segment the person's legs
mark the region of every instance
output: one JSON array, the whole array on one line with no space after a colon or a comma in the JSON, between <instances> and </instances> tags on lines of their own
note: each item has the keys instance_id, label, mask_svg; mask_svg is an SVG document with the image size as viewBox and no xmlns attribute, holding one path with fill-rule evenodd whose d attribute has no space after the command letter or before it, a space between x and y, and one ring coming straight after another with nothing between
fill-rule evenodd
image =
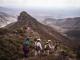
<instances>
[{"instance_id":1,"label":"person's legs","mask_svg":"<svg viewBox=\"0 0 80 60\"><path fill-rule=\"evenodd\" d=\"M46 54L46 50L44 48L43 53L45 56Z\"/></svg>"},{"instance_id":2,"label":"person's legs","mask_svg":"<svg viewBox=\"0 0 80 60\"><path fill-rule=\"evenodd\" d=\"M35 56L37 56L38 52L37 54L37 50L35 50Z\"/></svg>"},{"instance_id":3,"label":"person's legs","mask_svg":"<svg viewBox=\"0 0 80 60\"><path fill-rule=\"evenodd\" d=\"M42 51L38 50L38 56L40 56L41 52Z\"/></svg>"},{"instance_id":4,"label":"person's legs","mask_svg":"<svg viewBox=\"0 0 80 60\"><path fill-rule=\"evenodd\" d=\"M26 57L26 49L24 45L23 48L24 57Z\"/></svg>"},{"instance_id":5,"label":"person's legs","mask_svg":"<svg viewBox=\"0 0 80 60\"><path fill-rule=\"evenodd\" d=\"M48 49L47 52L48 56L50 52Z\"/></svg>"},{"instance_id":6,"label":"person's legs","mask_svg":"<svg viewBox=\"0 0 80 60\"><path fill-rule=\"evenodd\" d=\"M24 57L26 57L27 59L29 51L28 50L24 50Z\"/></svg>"},{"instance_id":7,"label":"person's legs","mask_svg":"<svg viewBox=\"0 0 80 60\"><path fill-rule=\"evenodd\" d=\"M29 48L28 48L24 46L23 48L24 56L25 57L27 58L29 53Z\"/></svg>"},{"instance_id":8,"label":"person's legs","mask_svg":"<svg viewBox=\"0 0 80 60\"><path fill-rule=\"evenodd\" d=\"M27 47L26 54L26 59L29 55L29 49Z\"/></svg>"},{"instance_id":9,"label":"person's legs","mask_svg":"<svg viewBox=\"0 0 80 60\"><path fill-rule=\"evenodd\" d=\"M45 55L49 55L49 50L45 50L44 53Z\"/></svg>"}]
</instances>

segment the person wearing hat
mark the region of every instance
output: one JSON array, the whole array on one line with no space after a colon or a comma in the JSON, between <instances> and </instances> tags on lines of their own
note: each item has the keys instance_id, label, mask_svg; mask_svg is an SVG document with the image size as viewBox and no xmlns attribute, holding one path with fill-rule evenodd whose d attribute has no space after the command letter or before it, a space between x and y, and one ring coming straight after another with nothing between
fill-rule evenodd
<instances>
[{"instance_id":1,"label":"person wearing hat","mask_svg":"<svg viewBox=\"0 0 80 60\"><path fill-rule=\"evenodd\" d=\"M53 52L55 47L50 39L49 41L48 39L48 43L50 50L50 52Z\"/></svg>"},{"instance_id":2,"label":"person wearing hat","mask_svg":"<svg viewBox=\"0 0 80 60\"><path fill-rule=\"evenodd\" d=\"M51 40L48 40L48 42L51 42Z\"/></svg>"},{"instance_id":3,"label":"person wearing hat","mask_svg":"<svg viewBox=\"0 0 80 60\"><path fill-rule=\"evenodd\" d=\"M44 51L45 49L44 53L48 55L49 55L50 49L49 42L46 42L45 46L44 47Z\"/></svg>"},{"instance_id":4,"label":"person wearing hat","mask_svg":"<svg viewBox=\"0 0 80 60\"><path fill-rule=\"evenodd\" d=\"M37 39L37 41L35 43L35 56L40 55L42 50L42 48L41 39Z\"/></svg>"}]
</instances>

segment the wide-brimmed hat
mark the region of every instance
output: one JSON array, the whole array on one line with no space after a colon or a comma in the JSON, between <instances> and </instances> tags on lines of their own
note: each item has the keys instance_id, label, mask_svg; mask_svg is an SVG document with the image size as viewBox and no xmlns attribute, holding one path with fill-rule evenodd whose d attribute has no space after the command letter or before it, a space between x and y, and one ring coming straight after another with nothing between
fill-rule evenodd
<instances>
[{"instance_id":1,"label":"wide-brimmed hat","mask_svg":"<svg viewBox=\"0 0 80 60\"><path fill-rule=\"evenodd\" d=\"M51 40L48 40L49 43Z\"/></svg>"},{"instance_id":2,"label":"wide-brimmed hat","mask_svg":"<svg viewBox=\"0 0 80 60\"><path fill-rule=\"evenodd\" d=\"M38 40L37 38L37 41L41 41L40 37Z\"/></svg>"}]
</instances>

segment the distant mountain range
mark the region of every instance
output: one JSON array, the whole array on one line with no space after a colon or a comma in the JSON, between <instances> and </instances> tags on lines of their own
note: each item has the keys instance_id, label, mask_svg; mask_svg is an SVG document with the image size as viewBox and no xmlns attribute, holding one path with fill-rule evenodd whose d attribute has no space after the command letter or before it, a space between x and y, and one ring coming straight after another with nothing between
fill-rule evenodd
<instances>
[{"instance_id":1,"label":"distant mountain range","mask_svg":"<svg viewBox=\"0 0 80 60\"><path fill-rule=\"evenodd\" d=\"M14 9L4 8L6 7L0 7L0 27L2 27L6 26L6 25L11 23L17 21L17 17L16 12Z\"/></svg>"},{"instance_id":2,"label":"distant mountain range","mask_svg":"<svg viewBox=\"0 0 80 60\"><path fill-rule=\"evenodd\" d=\"M6 25L11 23L17 21L16 17L15 17L3 12L0 12L0 27L2 27L6 26Z\"/></svg>"},{"instance_id":3,"label":"distant mountain range","mask_svg":"<svg viewBox=\"0 0 80 60\"><path fill-rule=\"evenodd\" d=\"M78 31L80 29L79 24L80 26L80 17L76 17L74 18L70 18L58 19L50 18L46 18L43 22L44 24L55 25L61 27L62 29L71 30L76 29L77 27Z\"/></svg>"},{"instance_id":4,"label":"distant mountain range","mask_svg":"<svg viewBox=\"0 0 80 60\"><path fill-rule=\"evenodd\" d=\"M69 38L70 36L71 38L76 40L77 38L79 41L80 33L80 17L73 17L75 18L70 18L58 19L50 18L46 18L43 22L43 24L45 24L54 28L60 32L64 34L67 34Z\"/></svg>"}]
</instances>

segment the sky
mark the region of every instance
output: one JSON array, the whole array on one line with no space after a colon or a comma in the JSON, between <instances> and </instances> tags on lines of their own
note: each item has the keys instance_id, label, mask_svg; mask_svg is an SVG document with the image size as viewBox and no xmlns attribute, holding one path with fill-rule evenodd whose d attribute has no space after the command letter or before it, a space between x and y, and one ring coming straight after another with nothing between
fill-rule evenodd
<instances>
[{"instance_id":1,"label":"sky","mask_svg":"<svg viewBox=\"0 0 80 60\"><path fill-rule=\"evenodd\" d=\"M27 13L28 11L30 15L31 14L33 17L37 17L38 19L42 19L46 17L50 17L48 16L52 17L51 16L56 18L60 18L71 17L80 16L80 0L0 0L0 6L8 7L9 9L9 7L12 8L16 8L27 9Z\"/></svg>"},{"instance_id":2,"label":"sky","mask_svg":"<svg viewBox=\"0 0 80 60\"><path fill-rule=\"evenodd\" d=\"M0 0L0 6L4 6L15 7L26 8L30 7L28 8L80 8L80 0Z\"/></svg>"}]
</instances>

